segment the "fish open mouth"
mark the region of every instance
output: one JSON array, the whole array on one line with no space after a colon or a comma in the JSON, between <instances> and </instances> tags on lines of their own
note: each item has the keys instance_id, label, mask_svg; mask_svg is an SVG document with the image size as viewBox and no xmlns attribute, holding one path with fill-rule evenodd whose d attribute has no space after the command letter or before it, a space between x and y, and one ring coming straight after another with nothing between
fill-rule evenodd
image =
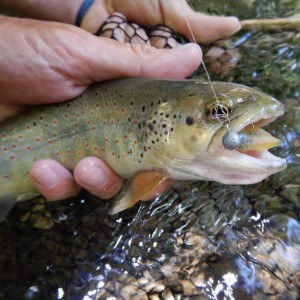
<instances>
[{"instance_id":1,"label":"fish open mouth","mask_svg":"<svg viewBox=\"0 0 300 300\"><path fill-rule=\"evenodd\" d=\"M257 115L253 116L241 121L241 117L233 121L231 125L231 130L238 133L241 140L241 144L237 149L233 150L225 150L229 151L234 152L235 155L242 159L247 160L255 165L261 165L270 168L284 168L286 164L286 160L282 158L276 156L269 152L268 150L274 147L281 145L281 141L273 136L262 128L267 125L274 121L285 112L279 111L274 115L270 116L266 115Z\"/></svg>"},{"instance_id":2,"label":"fish open mouth","mask_svg":"<svg viewBox=\"0 0 300 300\"><path fill-rule=\"evenodd\" d=\"M239 146L232 150L226 149L223 144L222 139L228 130L222 126L214 135L209 146L209 153L214 159L214 164L216 171L213 176L214 180L227 184L250 184L259 182L271 175L285 169L286 165L286 160L272 154L269 149L280 145L281 141L273 136L262 128L275 120L284 113L284 110L278 107L276 109L269 109L259 113L251 112L244 113L235 117L231 121L230 128L231 132L237 133L241 138L241 142Z\"/></svg>"}]
</instances>

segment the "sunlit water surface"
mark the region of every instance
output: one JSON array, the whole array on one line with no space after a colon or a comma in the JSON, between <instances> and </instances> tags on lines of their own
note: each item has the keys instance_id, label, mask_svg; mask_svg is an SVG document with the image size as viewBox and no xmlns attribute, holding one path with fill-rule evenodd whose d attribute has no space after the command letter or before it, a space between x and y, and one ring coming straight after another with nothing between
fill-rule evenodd
<instances>
[{"instance_id":1,"label":"sunlit water surface","mask_svg":"<svg viewBox=\"0 0 300 300\"><path fill-rule=\"evenodd\" d=\"M269 131L283 141L282 146L275 150L276 154L287 158L289 164L288 169L259 184L248 186L225 186L208 182L178 184L166 195L150 203L143 203L130 210L113 217L107 215L108 204L83 193L77 198L64 202L45 205L43 198L18 205L0 227L0 299L7 299L213 299L298 299L300 284L300 206L299 147L300 117L299 100L300 92L299 59L300 53L299 32L244 32L230 41L230 46L239 50L242 55L237 67L226 75L222 75L222 80L231 80L251 86L256 86L280 99L286 106L287 114L268 127ZM211 1L201 1L202 8L214 13L234 14L244 18L288 16L296 12L296 1L224 1L218 5ZM216 79L220 79L220 75L212 75Z\"/></svg>"}]
</instances>

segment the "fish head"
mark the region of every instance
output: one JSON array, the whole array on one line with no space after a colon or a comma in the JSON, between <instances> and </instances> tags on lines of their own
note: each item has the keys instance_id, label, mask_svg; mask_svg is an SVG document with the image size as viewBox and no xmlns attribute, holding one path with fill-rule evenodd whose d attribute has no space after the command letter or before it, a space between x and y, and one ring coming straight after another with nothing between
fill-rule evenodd
<instances>
[{"instance_id":1,"label":"fish head","mask_svg":"<svg viewBox=\"0 0 300 300\"><path fill-rule=\"evenodd\" d=\"M216 96L209 87L203 90L199 88L192 93L187 89L186 96L182 95L176 100L162 104L154 119L159 128L152 130L150 136L154 142L158 141L156 160L166 168L171 177L175 179L210 180L226 184L250 184L258 182L277 172L283 170L286 166L286 160L275 156L267 150L273 147L280 145L280 141L272 136L261 128L284 114L284 107L278 100L258 90L237 84L236 83L213 83ZM248 142L235 149L230 150L224 147L223 138L228 131L234 132L240 136L250 137Z\"/></svg>"}]
</instances>

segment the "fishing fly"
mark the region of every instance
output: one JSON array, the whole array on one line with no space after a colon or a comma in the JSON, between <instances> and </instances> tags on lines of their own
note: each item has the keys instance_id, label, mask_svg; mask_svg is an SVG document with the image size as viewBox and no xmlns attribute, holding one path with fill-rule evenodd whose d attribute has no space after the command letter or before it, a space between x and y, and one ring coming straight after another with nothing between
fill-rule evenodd
<instances>
[{"instance_id":1,"label":"fishing fly","mask_svg":"<svg viewBox=\"0 0 300 300\"><path fill-rule=\"evenodd\" d=\"M205 72L210 86L214 96L216 100L216 102L214 106L214 110L217 112L215 116L215 118L219 121L221 125L227 129L227 133L223 136L222 142L224 147L228 150L234 150L240 147L241 143L241 138L238 132L232 131L230 127L231 124L228 116L228 112L227 110L222 104L219 100L217 95L213 87L208 71L204 62L204 60L203 59L201 63ZM182 11L184 15L185 20L192 38L192 42L198 46L189 21L186 14L185 13L184 7L181 1L183 0L178 0L181 6ZM197 47L199 54L201 55L200 49Z\"/></svg>"}]
</instances>

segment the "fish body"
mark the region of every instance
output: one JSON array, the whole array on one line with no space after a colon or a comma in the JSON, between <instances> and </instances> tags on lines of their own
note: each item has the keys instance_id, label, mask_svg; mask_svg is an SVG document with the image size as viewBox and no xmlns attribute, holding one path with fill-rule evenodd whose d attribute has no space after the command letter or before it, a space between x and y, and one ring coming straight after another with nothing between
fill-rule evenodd
<instances>
[{"instance_id":1,"label":"fish body","mask_svg":"<svg viewBox=\"0 0 300 300\"><path fill-rule=\"evenodd\" d=\"M256 151L254 143L247 154L247 149L229 151L222 146L222 137L226 132L226 127L221 124L228 121L232 130L243 131L247 135L250 127L260 127L272 121L283 114L283 106L279 101L257 90L232 83L212 83L218 96L216 100L209 84L195 80L174 81L131 78L93 85L76 99L65 103L35 107L16 117L0 123L0 202L9 199L23 200L37 193L28 176L28 172L35 161L44 158L54 159L72 171L79 160L88 156L95 156L105 160L118 175L127 179L133 178L140 172L156 172L151 187L166 179L183 180L213 180L228 184L246 184L258 182L270 175L285 168L285 161L272 155L262 146ZM128 196L119 200L123 204L121 209L117 209L113 212L120 211L143 197L138 193L134 201ZM275 145L278 140L271 137L268 146ZM262 140L266 136L262 135L248 140Z\"/></svg>"}]
</instances>

